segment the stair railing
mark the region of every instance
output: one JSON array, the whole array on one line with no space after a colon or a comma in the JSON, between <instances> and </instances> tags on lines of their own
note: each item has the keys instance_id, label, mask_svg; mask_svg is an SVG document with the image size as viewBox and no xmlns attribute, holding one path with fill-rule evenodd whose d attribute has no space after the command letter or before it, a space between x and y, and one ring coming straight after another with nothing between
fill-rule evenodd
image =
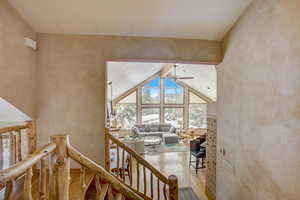
<instances>
[{"instance_id":1,"label":"stair railing","mask_svg":"<svg viewBox=\"0 0 300 200\"><path fill-rule=\"evenodd\" d=\"M178 200L178 178L174 175L169 176L168 178L159 171L154 167L147 161L136 152L111 134L110 133L108 127L105 130L105 168L117 177L121 181L131 188L144 199L155 199L174 200ZM111 153L113 149L115 153L115 158L111 158ZM111 161L114 160L115 166L111 167Z\"/></svg>"},{"instance_id":2,"label":"stair railing","mask_svg":"<svg viewBox=\"0 0 300 200\"><path fill-rule=\"evenodd\" d=\"M40 173L41 174L40 179L40 192L38 196L41 200L46 200L46 189L47 181L46 177L47 169L46 171L47 162L47 158L49 158L50 154L53 153L56 148L56 143L50 143L35 152L25 159L12 166L9 168L0 171L0 185L5 186L5 195L4 199L7 200L17 199L13 196L13 192L15 189L16 183L16 179L25 174L24 186L23 195L24 199L29 200L33 200L32 193L32 186L33 170L33 166L41 162Z\"/></svg>"},{"instance_id":3,"label":"stair railing","mask_svg":"<svg viewBox=\"0 0 300 200\"><path fill-rule=\"evenodd\" d=\"M22 199L28 200L37 199L44 200L48 199L53 200L70 200L70 160L72 159L83 166L81 176L81 186L77 189L79 190L87 186L84 180L85 176L85 170L92 170L95 174L95 182L97 190L97 195L96 199L104 199L106 198L111 199L140 200L144 199L129 187L120 181L109 172L91 160L86 157L70 145L68 136L64 135L51 136L51 142L35 152L22 161L17 163L9 168L0 171L0 185L6 185L5 196L4 200L9 200L16 199L13 192L16 185L16 179L20 176L25 173L25 179ZM34 191L33 190L33 166L35 166L39 169L38 178L39 189ZM84 196L75 198L79 199L84 199Z\"/></svg>"},{"instance_id":4,"label":"stair railing","mask_svg":"<svg viewBox=\"0 0 300 200\"><path fill-rule=\"evenodd\" d=\"M9 165L12 165L23 160L27 155L24 155L24 153L22 153L22 146L26 146L28 150L28 155L29 155L35 152L36 148L36 136L35 123L33 122L29 122L24 125L6 127L2 128L0 128L0 151L4 152L4 148L10 147L8 149L10 162ZM3 169L4 165L3 160L0 160L0 169ZM24 142L22 138L26 137L27 135L27 139L28 143L24 145Z\"/></svg>"}]
</instances>

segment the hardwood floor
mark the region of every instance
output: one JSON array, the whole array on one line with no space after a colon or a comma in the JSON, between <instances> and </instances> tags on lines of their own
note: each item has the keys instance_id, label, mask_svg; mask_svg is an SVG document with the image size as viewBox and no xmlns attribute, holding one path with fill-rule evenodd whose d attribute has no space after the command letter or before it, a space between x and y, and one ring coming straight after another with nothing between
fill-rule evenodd
<instances>
[{"instance_id":1,"label":"hardwood floor","mask_svg":"<svg viewBox=\"0 0 300 200\"><path fill-rule=\"evenodd\" d=\"M189 152L167 152L169 153L149 154L144 155L144 158L153 165L164 174L168 176L172 174L176 175L178 178L180 188L187 187L191 187L199 198L201 200L209 200L205 194L205 169L198 170L198 174L196 174L195 169L191 167L190 169L188 166L189 156Z\"/></svg>"}]
</instances>

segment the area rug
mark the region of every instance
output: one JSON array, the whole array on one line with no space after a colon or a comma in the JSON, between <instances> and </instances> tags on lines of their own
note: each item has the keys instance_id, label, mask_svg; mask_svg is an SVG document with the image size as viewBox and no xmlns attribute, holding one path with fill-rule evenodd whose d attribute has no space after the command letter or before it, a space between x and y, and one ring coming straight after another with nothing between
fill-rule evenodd
<instances>
[{"instance_id":1,"label":"area rug","mask_svg":"<svg viewBox=\"0 0 300 200\"><path fill-rule=\"evenodd\" d=\"M179 191L179 199L182 200L200 200L194 192L192 188L190 187L186 187L188 188L180 188Z\"/></svg>"},{"instance_id":2,"label":"area rug","mask_svg":"<svg viewBox=\"0 0 300 200\"><path fill-rule=\"evenodd\" d=\"M163 144L155 146L145 146L144 150L145 154L159 153L176 152L188 152L189 150L189 146L186 144L181 143L177 144Z\"/></svg>"}]
</instances>

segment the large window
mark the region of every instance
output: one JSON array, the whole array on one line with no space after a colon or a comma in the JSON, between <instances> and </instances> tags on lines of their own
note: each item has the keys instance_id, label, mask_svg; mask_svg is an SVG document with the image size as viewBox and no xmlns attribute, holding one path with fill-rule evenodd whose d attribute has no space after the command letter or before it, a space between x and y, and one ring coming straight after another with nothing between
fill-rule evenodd
<instances>
[{"instance_id":1,"label":"large window","mask_svg":"<svg viewBox=\"0 0 300 200\"><path fill-rule=\"evenodd\" d=\"M159 123L160 121L160 109L158 108L143 108L142 111L142 123L149 124Z\"/></svg>"},{"instance_id":2,"label":"large window","mask_svg":"<svg viewBox=\"0 0 300 200\"><path fill-rule=\"evenodd\" d=\"M176 127L177 128L183 128L183 108L165 108L164 111L164 121L165 123L169 123Z\"/></svg>"},{"instance_id":3,"label":"large window","mask_svg":"<svg viewBox=\"0 0 300 200\"><path fill-rule=\"evenodd\" d=\"M190 102L189 103L189 128L207 128L207 109L206 102L196 95L190 92L189 95Z\"/></svg>"},{"instance_id":4,"label":"large window","mask_svg":"<svg viewBox=\"0 0 300 200\"><path fill-rule=\"evenodd\" d=\"M126 129L130 129L137 121L137 114L136 109L137 111L136 98L136 92L135 92L121 100L120 102L116 104L116 116L117 126Z\"/></svg>"},{"instance_id":5,"label":"large window","mask_svg":"<svg viewBox=\"0 0 300 200\"><path fill-rule=\"evenodd\" d=\"M197 93L191 93L195 90L190 89L186 86L167 77L162 79L159 76L149 81L145 84L138 87L136 91L124 98L115 105L116 111L116 117L117 127L120 127L124 129L130 129L134 124L139 123L151 124L160 123L169 123L176 127L185 129L190 128L207 128L207 107L206 101L202 100ZM139 110L139 113L136 111Z\"/></svg>"},{"instance_id":6,"label":"large window","mask_svg":"<svg viewBox=\"0 0 300 200\"><path fill-rule=\"evenodd\" d=\"M164 81L164 97L165 104L183 104L184 102L184 88L178 84L173 80L169 78L165 78Z\"/></svg>"},{"instance_id":7,"label":"large window","mask_svg":"<svg viewBox=\"0 0 300 200\"><path fill-rule=\"evenodd\" d=\"M150 81L142 87L142 104L159 104L160 102L160 77L158 77Z\"/></svg>"}]
</instances>

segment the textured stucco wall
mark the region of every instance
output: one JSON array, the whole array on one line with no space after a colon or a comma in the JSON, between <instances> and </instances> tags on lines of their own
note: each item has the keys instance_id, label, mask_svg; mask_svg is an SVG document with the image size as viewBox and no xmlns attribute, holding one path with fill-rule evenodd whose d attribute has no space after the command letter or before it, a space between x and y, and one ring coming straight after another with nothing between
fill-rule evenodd
<instances>
[{"instance_id":1,"label":"textured stucco wall","mask_svg":"<svg viewBox=\"0 0 300 200\"><path fill-rule=\"evenodd\" d=\"M103 134L104 123L105 81L105 61L109 59L153 59L191 61L216 62L220 61L221 55L221 46L219 42L211 41L148 38L136 37L91 36L43 34L38 34L38 41L39 45L38 58L38 101L37 126L40 137L40 144L48 141L49 135L57 133L68 133L71 137L71 142L74 146L94 160L103 162L104 139ZM123 75L126 76L126 70Z\"/></svg>"},{"instance_id":2,"label":"textured stucco wall","mask_svg":"<svg viewBox=\"0 0 300 200\"><path fill-rule=\"evenodd\" d=\"M29 37L36 40L36 34L17 12L6 0L0 0L0 97L1 97L12 104L32 118L35 118L35 95L36 61L36 52L23 45L24 37Z\"/></svg>"},{"instance_id":3,"label":"textured stucco wall","mask_svg":"<svg viewBox=\"0 0 300 200\"><path fill-rule=\"evenodd\" d=\"M251 5L229 34L225 41L225 51L224 61L218 68L218 148L225 147L226 155L222 157L218 149L217 176L217 200L296 200L300 199L300 155L300 76L300 0L254 0Z\"/></svg>"}]
</instances>

